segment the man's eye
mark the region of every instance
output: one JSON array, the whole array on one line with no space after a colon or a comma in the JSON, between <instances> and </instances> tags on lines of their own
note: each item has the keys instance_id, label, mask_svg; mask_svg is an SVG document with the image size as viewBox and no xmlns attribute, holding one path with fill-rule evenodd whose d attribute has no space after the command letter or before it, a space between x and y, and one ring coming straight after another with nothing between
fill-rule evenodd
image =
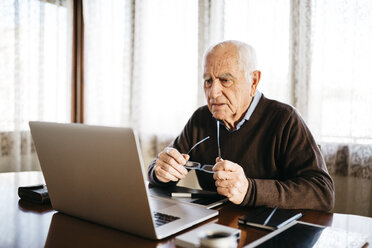
<instances>
[{"instance_id":1,"label":"man's eye","mask_svg":"<svg viewBox=\"0 0 372 248\"><path fill-rule=\"evenodd\" d=\"M210 86L212 83L212 79L206 79L205 82L206 86Z\"/></svg>"},{"instance_id":2,"label":"man's eye","mask_svg":"<svg viewBox=\"0 0 372 248\"><path fill-rule=\"evenodd\" d=\"M221 83L224 87L230 87L232 84L233 83L232 80L230 80L226 78L221 78L219 79Z\"/></svg>"}]
</instances>

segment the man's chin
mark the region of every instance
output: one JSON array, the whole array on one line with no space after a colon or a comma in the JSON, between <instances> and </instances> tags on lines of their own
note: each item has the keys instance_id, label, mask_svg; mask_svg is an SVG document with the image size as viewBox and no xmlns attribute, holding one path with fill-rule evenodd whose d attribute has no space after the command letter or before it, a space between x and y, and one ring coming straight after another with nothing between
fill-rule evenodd
<instances>
[{"instance_id":1,"label":"man's chin","mask_svg":"<svg viewBox=\"0 0 372 248\"><path fill-rule=\"evenodd\" d=\"M216 111L212 113L213 117L216 119L220 120L224 120L225 118L225 114L220 112L216 112Z\"/></svg>"}]
</instances>

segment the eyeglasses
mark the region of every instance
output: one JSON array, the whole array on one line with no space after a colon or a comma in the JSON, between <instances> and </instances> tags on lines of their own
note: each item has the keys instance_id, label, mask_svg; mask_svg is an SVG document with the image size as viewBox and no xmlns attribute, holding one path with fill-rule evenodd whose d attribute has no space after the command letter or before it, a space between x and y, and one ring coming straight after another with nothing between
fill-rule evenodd
<instances>
[{"instance_id":1,"label":"eyeglasses","mask_svg":"<svg viewBox=\"0 0 372 248\"><path fill-rule=\"evenodd\" d=\"M187 162L184 166L185 168L190 169L198 170L203 171L207 173L214 173L214 171L212 169L214 165L207 165L209 164L202 165L198 162L191 161L187 161Z\"/></svg>"},{"instance_id":2,"label":"eyeglasses","mask_svg":"<svg viewBox=\"0 0 372 248\"><path fill-rule=\"evenodd\" d=\"M198 162L191 161L187 161L187 163L183 166L188 169L200 170L204 171L208 173L214 173L212 169L213 167L213 165L206 165L200 166L202 165ZM203 142L210 138L210 136L207 136L207 137L198 142L193 146L191 148L188 152L187 154L188 154L197 146Z\"/></svg>"},{"instance_id":3,"label":"eyeglasses","mask_svg":"<svg viewBox=\"0 0 372 248\"><path fill-rule=\"evenodd\" d=\"M198 170L203 171L207 173L214 173L214 171L212 169L214 165L210 165L206 164L205 165L201 165L201 163L192 161L187 161L187 162L184 166L185 168L190 169ZM217 122L217 138L218 152L218 156L221 160L221 154L219 138L219 132L220 124L218 120ZM206 140L210 138L210 136L207 137L198 142L193 146L192 147L187 154L189 154L196 146L200 144Z\"/></svg>"},{"instance_id":4,"label":"eyeglasses","mask_svg":"<svg viewBox=\"0 0 372 248\"><path fill-rule=\"evenodd\" d=\"M217 119L217 138L218 152L218 156L220 160L222 159L221 154L220 144L220 140L219 136L220 132L219 129L220 131L220 123Z\"/></svg>"}]
</instances>

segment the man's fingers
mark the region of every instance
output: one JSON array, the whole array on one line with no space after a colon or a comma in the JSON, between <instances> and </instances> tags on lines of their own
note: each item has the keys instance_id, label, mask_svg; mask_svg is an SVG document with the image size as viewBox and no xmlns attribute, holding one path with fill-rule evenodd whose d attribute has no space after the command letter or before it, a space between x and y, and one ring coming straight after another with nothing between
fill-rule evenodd
<instances>
[{"instance_id":1,"label":"man's fingers","mask_svg":"<svg viewBox=\"0 0 372 248\"><path fill-rule=\"evenodd\" d=\"M214 165L213 170L215 171L219 171L219 170L235 172L239 170L241 167L235 163L232 162L227 160L223 160L221 159ZM218 157L216 160L217 161Z\"/></svg>"},{"instance_id":2,"label":"man's fingers","mask_svg":"<svg viewBox=\"0 0 372 248\"><path fill-rule=\"evenodd\" d=\"M179 179L168 172L162 169L161 167L155 166L155 172L158 179L163 182L176 181Z\"/></svg>"},{"instance_id":3,"label":"man's fingers","mask_svg":"<svg viewBox=\"0 0 372 248\"><path fill-rule=\"evenodd\" d=\"M171 148L167 147L169 148L166 148L166 153L174 159L177 163L182 165L186 164L187 161L186 160L177 149Z\"/></svg>"},{"instance_id":4,"label":"man's fingers","mask_svg":"<svg viewBox=\"0 0 372 248\"><path fill-rule=\"evenodd\" d=\"M225 161L221 158L217 157L216 159L216 163L218 162Z\"/></svg>"},{"instance_id":5,"label":"man's fingers","mask_svg":"<svg viewBox=\"0 0 372 248\"><path fill-rule=\"evenodd\" d=\"M159 156L158 160L156 160L165 164L167 164L175 169L180 173L184 175L185 175L189 172L184 168L184 164L179 164L173 157L169 156L166 152L162 152Z\"/></svg>"},{"instance_id":6,"label":"man's fingers","mask_svg":"<svg viewBox=\"0 0 372 248\"><path fill-rule=\"evenodd\" d=\"M231 189L236 188L234 189L239 189L243 186L241 182L236 180L216 180L215 182L215 186L218 187L226 188Z\"/></svg>"},{"instance_id":7,"label":"man's fingers","mask_svg":"<svg viewBox=\"0 0 372 248\"><path fill-rule=\"evenodd\" d=\"M179 179L183 179L187 173L187 170L182 166L175 164L177 165L170 165L161 160L159 160L156 162L156 166L159 166L161 169L175 177ZM180 170L185 170L185 173L178 171ZM180 168L176 168L173 166L182 167Z\"/></svg>"},{"instance_id":8,"label":"man's fingers","mask_svg":"<svg viewBox=\"0 0 372 248\"><path fill-rule=\"evenodd\" d=\"M190 158L191 157L187 154L182 154L182 155L186 161L187 162Z\"/></svg>"},{"instance_id":9,"label":"man's fingers","mask_svg":"<svg viewBox=\"0 0 372 248\"><path fill-rule=\"evenodd\" d=\"M232 184L231 180L216 180L215 183L216 187L223 187L227 188L225 187L231 187L232 185L230 184Z\"/></svg>"},{"instance_id":10,"label":"man's fingers","mask_svg":"<svg viewBox=\"0 0 372 248\"><path fill-rule=\"evenodd\" d=\"M248 181L244 173L244 171L239 165L226 160L217 162L213 169L215 172L213 176L218 193L227 197L231 202L235 204L239 204L243 201L248 188Z\"/></svg>"},{"instance_id":11,"label":"man's fingers","mask_svg":"<svg viewBox=\"0 0 372 248\"><path fill-rule=\"evenodd\" d=\"M217 192L221 195L225 196L230 199L232 196L229 192L228 188L218 187L217 190Z\"/></svg>"},{"instance_id":12,"label":"man's fingers","mask_svg":"<svg viewBox=\"0 0 372 248\"><path fill-rule=\"evenodd\" d=\"M214 173L213 178L216 180L226 180L232 178L234 176L232 172L220 170Z\"/></svg>"},{"instance_id":13,"label":"man's fingers","mask_svg":"<svg viewBox=\"0 0 372 248\"><path fill-rule=\"evenodd\" d=\"M222 186L217 186L218 182L216 182L217 190L217 192L221 195L226 196L232 203L239 204L243 201L245 194L245 192L241 192L241 191L238 187L232 186L226 186L228 187ZM229 182L226 182L230 180L225 180L225 182L223 182L222 181L222 185L229 184Z\"/></svg>"}]
</instances>

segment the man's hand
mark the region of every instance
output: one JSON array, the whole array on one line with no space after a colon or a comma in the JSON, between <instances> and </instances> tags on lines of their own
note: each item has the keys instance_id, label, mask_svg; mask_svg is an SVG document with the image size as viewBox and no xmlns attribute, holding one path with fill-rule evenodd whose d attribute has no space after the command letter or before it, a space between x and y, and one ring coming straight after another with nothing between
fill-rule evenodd
<instances>
[{"instance_id":1,"label":"man's hand","mask_svg":"<svg viewBox=\"0 0 372 248\"><path fill-rule=\"evenodd\" d=\"M184 179L188 172L184 166L189 159L189 155L182 154L177 150L173 148L167 147L158 155L158 159L156 160L156 164L154 169L156 177L162 182L177 181L180 179Z\"/></svg>"},{"instance_id":2,"label":"man's hand","mask_svg":"<svg viewBox=\"0 0 372 248\"><path fill-rule=\"evenodd\" d=\"M235 204L239 204L243 201L245 196L248 189L249 183L245 175L243 168L237 164L230 161L217 158L216 163L213 168L213 170L215 173L213 177L215 180L215 184L217 188L217 192L222 195L226 196L229 200Z\"/></svg>"}]
</instances>

